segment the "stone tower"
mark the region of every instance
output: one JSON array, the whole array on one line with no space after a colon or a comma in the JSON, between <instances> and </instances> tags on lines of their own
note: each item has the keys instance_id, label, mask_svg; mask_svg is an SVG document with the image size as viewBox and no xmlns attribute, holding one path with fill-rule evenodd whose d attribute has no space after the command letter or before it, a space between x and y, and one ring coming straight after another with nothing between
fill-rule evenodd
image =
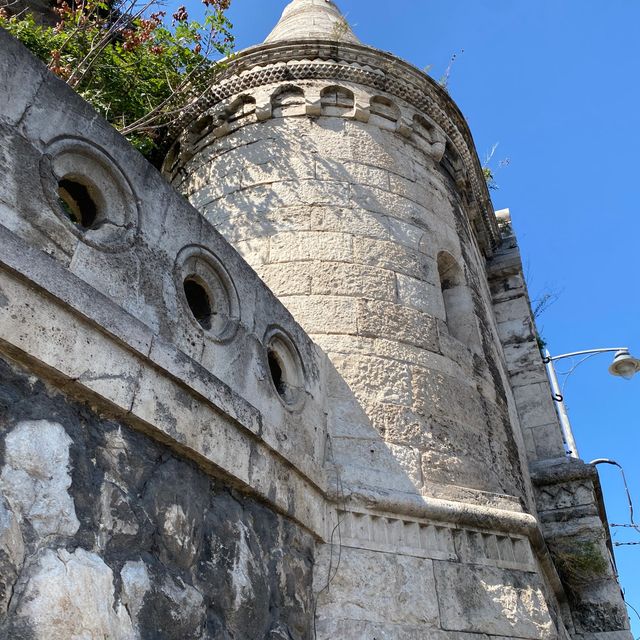
<instances>
[{"instance_id":1,"label":"stone tower","mask_svg":"<svg viewBox=\"0 0 640 640\"><path fill-rule=\"evenodd\" d=\"M348 415L336 415L335 447L343 454L340 438L348 438L348 456L361 460L360 480L387 490L393 488L384 470L374 479L369 441L355 424L373 425L404 470L401 489L441 498L485 499L485 492L528 500L520 470L521 430L512 428L510 412L514 414L486 277L486 259L499 243L499 233L469 130L449 96L428 78L397 58L361 45L332 2L324 0L298 0L290 4L263 46L245 51L231 63L203 111L183 136L177 161L166 164L175 185L238 250L330 358L359 401Z\"/></svg>"},{"instance_id":2,"label":"stone tower","mask_svg":"<svg viewBox=\"0 0 640 640\"><path fill-rule=\"evenodd\" d=\"M530 517L551 506L537 502L530 471L548 488L545 464L564 466L564 447L542 369L519 259L506 214L496 218L468 125L449 95L426 75L393 55L362 45L332 0L293 0L263 44L239 53L204 99L167 158L164 173L243 256L329 358L336 374L328 384L328 460L338 502L346 494L355 506L341 516L352 550L341 550L341 567L332 586L319 596L319 616L325 637L400 637L399 627L420 635L439 614L442 630L524 637L565 637L562 610L564 601L555 570L523 541L503 534L529 530ZM373 592L386 586L416 594L440 594L389 612ZM484 514L487 529L459 532L446 528L471 514ZM514 627L488 594L495 588L502 603L513 597ZM417 551L423 536L438 538L442 556ZM621 629L626 625L615 577L610 596ZM407 514L431 516L439 509L445 528L406 518ZM470 564L457 566L432 561L452 552ZM397 547L414 549L398 569ZM607 535L599 523L593 535L603 544ZM549 526L548 537L565 535ZM582 476L594 479L590 468Z\"/></svg>"},{"instance_id":3,"label":"stone tower","mask_svg":"<svg viewBox=\"0 0 640 640\"><path fill-rule=\"evenodd\" d=\"M595 467L567 457L538 347L520 259L507 211L494 213L470 132L452 98L426 75L396 57L361 44L332 1L293 0L265 43L236 55L175 133L162 176L86 103L8 35L0 30L0 309L0 639L235 640L631 640Z\"/></svg>"}]
</instances>

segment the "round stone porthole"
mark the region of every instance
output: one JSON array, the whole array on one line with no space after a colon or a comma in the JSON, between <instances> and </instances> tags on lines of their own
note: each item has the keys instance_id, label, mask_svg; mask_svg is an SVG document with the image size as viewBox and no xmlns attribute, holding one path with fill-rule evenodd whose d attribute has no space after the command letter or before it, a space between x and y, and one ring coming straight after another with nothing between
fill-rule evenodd
<instances>
[{"instance_id":1,"label":"round stone porthole","mask_svg":"<svg viewBox=\"0 0 640 640\"><path fill-rule=\"evenodd\" d=\"M176 284L181 294L190 322L212 339L222 342L232 339L239 325L239 298L232 280L220 261L207 248L191 245L181 250L176 265Z\"/></svg>"},{"instance_id":2,"label":"round stone porthole","mask_svg":"<svg viewBox=\"0 0 640 640\"><path fill-rule=\"evenodd\" d=\"M41 167L43 185L56 215L66 224L71 231L89 245L108 250L119 250L130 246L135 238L138 222L137 200L127 179L108 155L96 146L86 141L73 138L61 138L48 146Z\"/></svg>"},{"instance_id":3,"label":"round stone porthole","mask_svg":"<svg viewBox=\"0 0 640 640\"><path fill-rule=\"evenodd\" d=\"M299 353L291 339L282 331L278 329L271 329L265 338L266 359L271 383L273 388L282 402L291 409L296 409L302 406L305 396L305 380L304 371Z\"/></svg>"}]
</instances>

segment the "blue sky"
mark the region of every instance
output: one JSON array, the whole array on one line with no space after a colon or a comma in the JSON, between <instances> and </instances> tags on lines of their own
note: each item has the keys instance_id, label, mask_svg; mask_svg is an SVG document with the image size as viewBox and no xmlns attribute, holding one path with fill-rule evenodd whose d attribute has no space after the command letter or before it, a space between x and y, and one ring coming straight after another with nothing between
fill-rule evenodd
<instances>
[{"instance_id":1,"label":"blue sky","mask_svg":"<svg viewBox=\"0 0 640 640\"><path fill-rule=\"evenodd\" d=\"M538 323L553 354L598 347L627 346L640 355L637 245L640 228L638 204L640 129L635 121L640 109L640 4L634 0L539 0L393 0L337 0L362 42L395 54L441 78L453 53L459 54L451 71L449 91L468 119L482 160L498 142L492 164L499 189L492 193L496 209L510 207L522 251L532 298L547 292L560 294ZM579 366L567 384L566 397L581 456L588 461L597 457L614 458L625 467L640 520L640 467L638 463L640 395L640 375L628 383L608 375L609 356L598 356ZM274 0L233 0L230 13L239 49L262 41L277 20L286 2ZM640 609L640 546L617 547L617 561L628 601ZM628 512L619 473L612 467L600 467L610 522L628 523ZM640 540L640 536L614 530L616 540ZM636 637L640 635L640 619L631 612ZM499 167L503 159L509 159L508 167Z\"/></svg>"}]
</instances>

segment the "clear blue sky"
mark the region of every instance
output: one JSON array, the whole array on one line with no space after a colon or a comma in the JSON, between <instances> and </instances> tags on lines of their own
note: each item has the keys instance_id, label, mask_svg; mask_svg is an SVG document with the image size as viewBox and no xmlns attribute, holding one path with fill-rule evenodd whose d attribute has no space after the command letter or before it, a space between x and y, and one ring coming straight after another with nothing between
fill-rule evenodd
<instances>
[{"instance_id":1,"label":"clear blue sky","mask_svg":"<svg viewBox=\"0 0 640 640\"><path fill-rule=\"evenodd\" d=\"M481 159L499 142L493 163L499 190L492 193L496 209L510 207L525 262L532 298L547 291L559 293L559 299L541 318L539 326L553 354L596 347L625 346L640 354L638 263L638 187L640 128L636 122L640 109L640 4L634 0L539 0L359 0L337 0L362 42L394 53L422 69L432 64L431 75L441 78L452 54L461 52L452 69L449 90L469 121ZM582 458L611 457L625 467L640 518L640 467L638 463L640 396L640 375L628 383L608 375L609 356L597 356L579 367L568 382L566 396ZM239 49L261 42L278 19L285 2L277 0L233 0L230 14ZM618 547L616 557L628 600L640 610L640 548ZM620 476L613 467L600 467L610 522L629 522ZM615 540L640 540L640 534L615 532ZM631 612L636 637L640 635L640 620ZM509 158L509 166L499 169L499 160Z\"/></svg>"}]
</instances>

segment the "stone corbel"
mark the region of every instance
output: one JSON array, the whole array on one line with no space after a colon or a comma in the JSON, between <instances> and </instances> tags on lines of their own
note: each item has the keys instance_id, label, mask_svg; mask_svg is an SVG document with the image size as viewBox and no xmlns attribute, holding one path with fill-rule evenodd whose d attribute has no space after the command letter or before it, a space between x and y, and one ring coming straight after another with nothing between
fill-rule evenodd
<instances>
[{"instance_id":1,"label":"stone corbel","mask_svg":"<svg viewBox=\"0 0 640 640\"><path fill-rule=\"evenodd\" d=\"M365 123L369 121L370 115L370 96L361 92L354 91L354 103L353 118L358 121Z\"/></svg>"},{"instance_id":2,"label":"stone corbel","mask_svg":"<svg viewBox=\"0 0 640 640\"><path fill-rule=\"evenodd\" d=\"M446 147L446 139L443 133L438 129L434 128L431 133L432 141L431 152L432 156L436 162L440 162L444 155Z\"/></svg>"},{"instance_id":3,"label":"stone corbel","mask_svg":"<svg viewBox=\"0 0 640 640\"><path fill-rule=\"evenodd\" d=\"M311 116L316 116L316 117L321 115L322 107L321 96L320 91L313 88L308 88L305 92L305 111L306 115Z\"/></svg>"},{"instance_id":4,"label":"stone corbel","mask_svg":"<svg viewBox=\"0 0 640 640\"><path fill-rule=\"evenodd\" d=\"M213 138L219 138L223 137L227 135L231 132L231 128L228 122L223 122L222 124L214 129L211 134Z\"/></svg>"},{"instance_id":5,"label":"stone corbel","mask_svg":"<svg viewBox=\"0 0 640 640\"><path fill-rule=\"evenodd\" d=\"M413 130L413 120L404 114L402 114L397 123L397 127L396 131L401 135L406 138L410 138L412 134Z\"/></svg>"},{"instance_id":6,"label":"stone corbel","mask_svg":"<svg viewBox=\"0 0 640 640\"><path fill-rule=\"evenodd\" d=\"M256 105L256 109L255 113L258 121L266 121L272 117L272 108L271 97L268 93L264 92L260 92L255 95Z\"/></svg>"}]
</instances>

